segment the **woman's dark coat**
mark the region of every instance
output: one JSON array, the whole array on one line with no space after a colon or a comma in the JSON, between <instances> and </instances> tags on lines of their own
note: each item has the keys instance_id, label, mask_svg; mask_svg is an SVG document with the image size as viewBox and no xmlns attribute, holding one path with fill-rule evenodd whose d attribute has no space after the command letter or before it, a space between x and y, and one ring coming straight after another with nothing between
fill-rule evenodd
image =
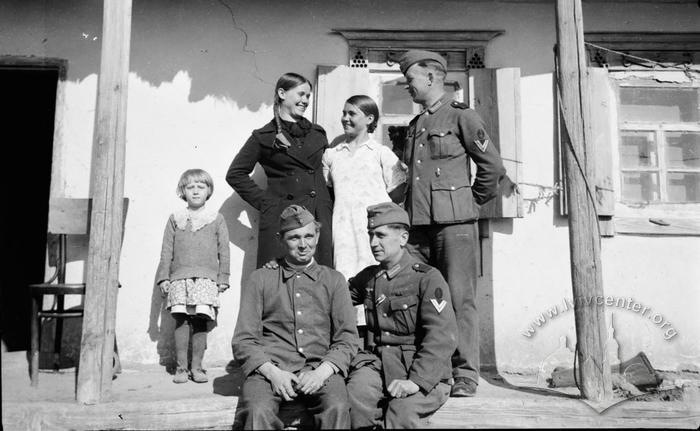
<instances>
[{"instance_id":1,"label":"woman's dark coat","mask_svg":"<svg viewBox=\"0 0 700 431\"><path fill-rule=\"evenodd\" d=\"M261 267L265 262L283 255L276 233L279 228L279 217L284 208L292 204L302 205L315 215L317 221L322 223L321 233L315 256L317 263L332 267L332 202L322 173L322 155L328 144L325 131L318 125L305 121L298 123L303 127L303 131L296 125L291 130L287 127L290 123L285 123L284 134L292 145L286 149L276 138L277 131L274 120L259 129L255 130L231 163L225 179L241 197L260 212L258 244L257 267ZM257 162L262 166L267 176L267 189L261 189L249 176Z\"/></svg>"}]
</instances>

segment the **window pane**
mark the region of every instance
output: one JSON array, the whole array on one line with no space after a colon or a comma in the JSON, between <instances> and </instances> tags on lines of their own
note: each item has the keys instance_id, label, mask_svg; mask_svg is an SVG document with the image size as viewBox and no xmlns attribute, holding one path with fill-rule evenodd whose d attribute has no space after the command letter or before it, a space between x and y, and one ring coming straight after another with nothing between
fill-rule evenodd
<instances>
[{"instance_id":1,"label":"window pane","mask_svg":"<svg viewBox=\"0 0 700 431\"><path fill-rule=\"evenodd\" d=\"M700 133L696 132L666 132L666 163L669 168L700 168Z\"/></svg>"},{"instance_id":2,"label":"window pane","mask_svg":"<svg viewBox=\"0 0 700 431\"><path fill-rule=\"evenodd\" d=\"M683 173L669 172L667 175L667 184L668 198L669 202L700 202L700 173Z\"/></svg>"},{"instance_id":3,"label":"window pane","mask_svg":"<svg viewBox=\"0 0 700 431\"><path fill-rule=\"evenodd\" d=\"M409 94L405 89L406 81L402 78L397 78L397 79L383 83L381 91L382 93L382 99L381 114L388 114L409 115L413 114L413 103Z\"/></svg>"},{"instance_id":4,"label":"window pane","mask_svg":"<svg viewBox=\"0 0 700 431\"><path fill-rule=\"evenodd\" d=\"M625 121L652 122L696 122L700 120L699 92L697 88L620 87L620 120Z\"/></svg>"},{"instance_id":5,"label":"window pane","mask_svg":"<svg viewBox=\"0 0 700 431\"><path fill-rule=\"evenodd\" d=\"M658 166L656 145L654 132L621 131L620 156L621 168L657 167Z\"/></svg>"},{"instance_id":6,"label":"window pane","mask_svg":"<svg viewBox=\"0 0 700 431\"><path fill-rule=\"evenodd\" d=\"M659 188L658 173L654 172L624 172L622 175L622 197L624 201L633 202L653 202L659 200Z\"/></svg>"}]
</instances>

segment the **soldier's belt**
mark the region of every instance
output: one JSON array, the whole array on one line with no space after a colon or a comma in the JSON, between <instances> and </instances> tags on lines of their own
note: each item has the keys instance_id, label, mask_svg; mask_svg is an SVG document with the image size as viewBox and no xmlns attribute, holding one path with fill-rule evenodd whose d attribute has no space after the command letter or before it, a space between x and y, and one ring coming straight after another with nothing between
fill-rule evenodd
<instances>
[{"instance_id":1,"label":"soldier's belt","mask_svg":"<svg viewBox=\"0 0 700 431\"><path fill-rule=\"evenodd\" d=\"M382 333L381 335L375 334L373 338L374 338L374 345L379 346L397 346L408 345L415 346L415 335L396 335L388 333Z\"/></svg>"}]
</instances>

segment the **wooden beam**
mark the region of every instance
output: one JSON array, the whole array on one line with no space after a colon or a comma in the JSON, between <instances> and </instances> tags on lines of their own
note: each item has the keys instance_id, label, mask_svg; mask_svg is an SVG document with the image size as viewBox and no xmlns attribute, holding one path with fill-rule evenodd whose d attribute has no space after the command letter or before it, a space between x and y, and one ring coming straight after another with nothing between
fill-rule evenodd
<instances>
[{"instance_id":1,"label":"wooden beam","mask_svg":"<svg viewBox=\"0 0 700 431\"><path fill-rule=\"evenodd\" d=\"M98 84L92 156L90 193L92 200L89 247L87 262L86 289L81 348L78 376L77 399L79 403L94 404L107 399L111 390L116 304L118 284L117 280L122 231L125 140L126 126L131 17L131 0L104 0L103 23L100 72Z\"/></svg>"},{"instance_id":2,"label":"wooden beam","mask_svg":"<svg viewBox=\"0 0 700 431\"><path fill-rule=\"evenodd\" d=\"M607 339L607 326L605 322L605 307L596 299L604 297L600 253L600 237L597 224L598 220L595 205L595 161L592 135L587 66L584 45L581 0L557 0L556 9L558 85L561 97L561 110L564 129L563 138L564 163L568 201L568 218L573 295L575 300L575 317L581 396L592 401L603 401L612 398L612 383L606 347Z\"/></svg>"}]
</instances>

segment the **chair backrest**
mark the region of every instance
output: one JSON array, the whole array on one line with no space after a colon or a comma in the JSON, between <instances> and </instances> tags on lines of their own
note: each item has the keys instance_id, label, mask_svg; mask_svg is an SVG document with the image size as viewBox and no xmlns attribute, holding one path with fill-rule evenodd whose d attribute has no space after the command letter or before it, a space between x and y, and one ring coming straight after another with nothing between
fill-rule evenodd
<instances>
[{"instance_id":1,"label":"chair backrest","mask_svg":"<svg viewBox=\"0 0 700 431\"><path fill-rule=\"evenodd\" d=\"M86 198L82 199L66 198L51 198L49 204L48 232L54 234L86 234L89 232L90 218L90 206L91 200Z\"/></svg>"},{"instance_id":2,"label":"chair backrest","mask_svg":"<svg viewBox=\"0 0 700 431\"><path fill-rule=\"evenodd\" d=\"M72 234L77 235L89 233L91 203L91 199L87 198L51 198L49 204L48 232L54 234ZM129 199L124 197L123 206L123 216L122 223L124 223L128 208Z\"/></svg>"},{"instance_id":3,"label":"chair backrest","mask_svg":"<svg viewBox=\"0 0 700 431\"><path fill-rule=\"evenodd\" d=\"M67 244L66 235L88 235L90 224L91 198L51 198L49 202L48 232L47 241L49 266L56 267L56 271L48 283L58 278L60 283L64 282ZM124 224L128 208L129 199L124 197L122 225Z\"/></svg>"}]
</instances>

